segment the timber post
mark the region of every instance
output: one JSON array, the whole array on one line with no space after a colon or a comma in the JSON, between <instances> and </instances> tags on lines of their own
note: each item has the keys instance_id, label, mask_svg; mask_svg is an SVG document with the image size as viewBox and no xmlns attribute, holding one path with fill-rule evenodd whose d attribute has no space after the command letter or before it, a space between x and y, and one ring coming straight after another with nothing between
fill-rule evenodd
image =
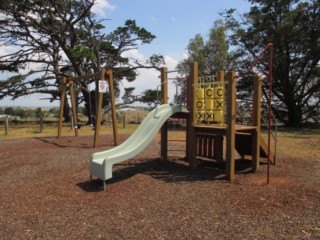
<instances>
[{"instance_id":1,"label":"timber post","mask_svg":"<svg viewBox=\"0 0 320 240\"><path fill-rule=\"evenodd\" d=\"M234 179L235 175L235 137L236 107L236 77L235 72L228 72L227 75L227 82L228 80L227 87L227 118L226 141L226 174L227 178L231 183Z\"/></svg>"},{"instance_id":2,"label":"timber post","mask_svg":"<svg viewBox=\"0 0 320 240\"><path fill-rule=\"evenodd\" d=\"M168 159L168 122L166 121L161 128L161 157L163 161L167 161ZM168 102L168 88L167 69L166 67L162 67L161 70L161 96L162 104L167 104Z\"/></svg>"},{"instance_id":3,"label":"timber post","mask_svg":"<svg viewBox=\"0 0 320 240\"><path fill-rule=\"evenodd\" d=\"M189 111L189 113L187 121L187 158L189 162L189 167L192 169L196 169L197 165L196 160L196 153L197 143L195 139L196 139L196 132L194 127L193 124L195 120L195 111L196 107L195 105L196 103L194 93L195 93L194 89L194 85L198 85L198 64L199 63L195 62L191 65L191 69L189 77L188 76L187 87L188 94L187 104Z\"/></svg>"},{"instance_id":4,"label":"timber post","mask_svg":"<svg viewBox=\"0 0 320 240\"><path fill-rule=\"evenodd\" d=\"M73 81L70 81L69 84L71 99L72 110L73 120L74 132L75 130L75 136L78 136L78 129L77 116L76 105L74 93L74 86Z\"/></svg>"},{"instance_id":5,"label":"timber post","mask_svg":"<svg viewBox=\"0 0 320 240\"><path fill-rule=\"evenodd\" d=\"M112 119L113 129L114 144L116 147L119 143L118 131L116 115L115 97L114 88L113 75L112 70L107 70L106 73L108 77L109 86L109 90L111 106Z\"/></svg>"},{"instance_id":6,"label":"timber post","mask_svg":"<svg viewBox=\"0 0 320 240\"><path fill-rule=\"evenodd\" d=\"M96 106L96 118L94 138L94 143L93 147L97 147L99 144L99 136L101 124L101 113L103 98L103 92L99 92L99 80L96 80L96 88L95 90L98 94L98 100ZM100 71L100 80L105 80L105 71L104 69Z\"/></svg>"},{"instance_id":7,"label":"timber post","mask_svg":"<svg viewBox=\"0 0 320 240\"><path fill-rule=\"evenodd\" d=\"M216 137L214 143L214 152L215 154L214 158L218 161L216 162L221 163L223 162L223 139L224 141L223 134L218 133ZM224 85L225 76L225 72L222 70L218 72L217 77L217 82L219 82L224 83L220 85L225 89L225 83ZM220 122L220 124L224 124L225 123L225 119L223 117L223 121ZM221 101L225 102L225 97L223 93L223 100Z\"/></svg>"},{"instance_id":8,"label":"timber post","mask_svg":"<svg viewBox=\"0 0 320 240\"><path fill-rule=\"evenodd\" d=\"M58 131L58 136L56 137L60 138L61 136L63 121L63 114L65 101L66 95L66 84L67 80L65 76L60 84L61 91L60 102L59 120Z\"/></svg>"}]
</instances>

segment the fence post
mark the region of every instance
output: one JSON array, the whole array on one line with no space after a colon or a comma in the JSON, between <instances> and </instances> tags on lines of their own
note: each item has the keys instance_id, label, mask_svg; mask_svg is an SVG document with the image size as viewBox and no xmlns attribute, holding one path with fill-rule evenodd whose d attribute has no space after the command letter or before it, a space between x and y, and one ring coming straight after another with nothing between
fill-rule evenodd
<instances>
[{"instance_id":1,"label":"fence post","mask_svg":"<svg viewBox=\"0 0 320 240\"><path fill-rule=\"evenodd\" d=\"M71 130L74 130L75 128L74 121L74 117L75 116L71 115L71 125L70 126Z\"/></svg>"},{"instance_id":2,"label":"fence post","mask_svg":"<svg viewBox=\"0 0 320 240\"><path fill-rule=\"evenodd\" d=\"M5 117L5 135L8 135L9 131L9 118L7 117Z\"/></svg>"},{"instance_id":3,"label":"fence post","mask_svg":"<svg viewBox=\"0 0 320 240\"><path fill-rule=\"evenodd\" d=\"M126 126L126 113L123 113L123 127L125 130Z\"/></svg>"},{"instance_id":4,"label":"fence post","mask_svg":"<svg viewBox=\"0 0 320 240\"><path fill-rule=\"evenodd\" d=\"M40 133L44 132L43 131L43 117L41 114L40 119Z\"/></svg>"}]
</instances>

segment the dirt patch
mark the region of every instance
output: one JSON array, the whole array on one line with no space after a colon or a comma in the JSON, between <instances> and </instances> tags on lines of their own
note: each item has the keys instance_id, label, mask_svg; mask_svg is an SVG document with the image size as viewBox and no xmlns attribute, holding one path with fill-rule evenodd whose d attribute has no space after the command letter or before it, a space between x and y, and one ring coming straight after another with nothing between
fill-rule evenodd
<instances>
[{"instance_id":1,"label":"dirt patch","mask_svg":"<svg viewBox=\"0 0 320 240\"><path fill-rule=\"evenodd\" d=\"M101 140L102 146L92 149L93 140L90 136L57 138L51 137L9 140L0 142L0 234L2 239L320 239L320 158L320 150L313 146L318 146L320 136L312 135L313 144L308 154L299 155L297 147L306 145L301 138L292 140L283 136L282 141L286 140L290 141L290 148L294 147L295 151L289 152L283 145L279 155L278 165L270 168L270 184L266 184L267 165L262 163L257 173L250 173L250 163L237 163L237 174L235 183L230 183L224 179L224 166L208 162L200 162L197 171L191 171L183 160L183 153L170 152L170 161L166 163L161 162L159 156L160 148L158 139L154 141L147 149L133 159L115 166L113 179L107 181L107 191L102 191L102 182L97 179L89 181L89 161L92 153L112 147L112 136L103 136ZM170 143L171 149L181 149L181 143ZM129 136L121 135L122 141Z\"/></svg>"}]
</instances>

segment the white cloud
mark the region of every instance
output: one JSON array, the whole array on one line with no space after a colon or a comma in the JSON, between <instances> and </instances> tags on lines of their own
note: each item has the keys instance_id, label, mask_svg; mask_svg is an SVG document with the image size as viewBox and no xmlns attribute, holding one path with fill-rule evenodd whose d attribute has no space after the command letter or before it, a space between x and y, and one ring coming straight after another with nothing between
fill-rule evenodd
<instances>
[{"instance_id":1,"label":"white cloud","mask_svg":"<svg viewBox=\"0 0 320 240\"><path fill-rule=\"evenodd\" d=\"M95 13L100 16L106 16L105 11L109 10L113 10L117 7L116 6L109 3L109 0L96 0L95 4L92 8L92 11Z\"/></svg>"},{"instance_id":2,"label":"white cloud","mask_svg":"<svg viewBox=\"0 0 320 240\"><path fill-rule=\"evenodd\" d=\"M16 52L18 49L19 51L19 48L12 45L2 45L2 43L0 43L2 46L0 48L0 55L2 56Z\"/></svg>"},{"instance_id":3,"label":"white cloud","mask_svg":"<svg viewBox=\"0 0 320 240\"><path fill-rule=\"evenodd\" d=\"M138 49L133 49L128 51L127 51L122 54L123 57L126 57L130 59L136 59L140 61L145 61L146 57L141 53L140 53Z\"/></svg>"},{"instance_id":4,"label":"white cloud","mask_svg":"<svg viewBox=\"0 0 320 240\"><path fill-rule=\"evenodd\" d=\"M167 55L163 58L165 58L165 62L168 69L170 71L175 69L177 64L178 64L178 60L173 58L174 57L172 57L168 55Z\"/></svg>"}]
</instances>

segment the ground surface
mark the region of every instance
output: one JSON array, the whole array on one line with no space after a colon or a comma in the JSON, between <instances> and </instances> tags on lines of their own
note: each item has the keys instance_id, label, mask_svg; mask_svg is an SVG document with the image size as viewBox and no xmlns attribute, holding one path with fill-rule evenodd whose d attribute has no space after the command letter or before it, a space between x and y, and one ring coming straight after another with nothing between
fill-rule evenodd
<instances>
[{"instance_id":1,"label":"ground surface","mask_svg":"<svg viewBox=\"0 0 320 240\"><path fill-rule=\"evenodd\" d=\"M63 137L59 140L54 137L30 138L0 141L0 239L278 239L320 239L320 134L291 134L280 136L279 160L277 166L271 166L270 184L266 186L266 175L267 165L263 164L257 173L251 174L248 163L238 164L235 184L224 180L224 167L201 162L196 172L191 172L179 157L170 157L170 162L165 164L159 160L159 144L157 139L144 151L133 159L115 167L113 180L108 181L107 191L102 191L102 182L98 180L88 181L90 156L94 152L112 147L112 137L103 137L101 141L105 144L97 149L92 148L92 137ZM172 148L184 148L181 144L170 143ZM170 152L170 155L179 155L179 153ZM121 135L122 141L127 136Z\"/></svg>"}]
</instances>

